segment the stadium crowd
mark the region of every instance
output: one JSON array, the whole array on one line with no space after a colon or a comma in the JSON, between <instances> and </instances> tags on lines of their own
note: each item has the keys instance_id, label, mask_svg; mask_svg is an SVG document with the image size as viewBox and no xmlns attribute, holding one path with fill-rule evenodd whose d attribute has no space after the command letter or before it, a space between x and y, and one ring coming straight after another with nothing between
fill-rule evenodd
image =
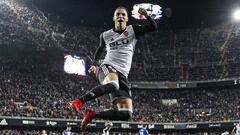
<instances>
[{"instance_id":1,"label":"stadium crowd","mask_svg":"<svg viewBox=\"0 0 240 135\"><path fill-rule=\"evenodd\" d=\"M132 71L129 77L131 81L160 81L164 80L177 81L192 81L220 79L240 76L239 66L240 60L238 43L240 38L239 25L232 22L227 22L218 26L203 28L165 30L159 30L156 32L147 35L140 40L136 49ZM53 47L68 51L76 51L86 54L92 58L99 42L99 35L103 30L103 28L99 28L79 26L71 26L60 23L50 21L46 15L35 7L23 4L23 2L14 0L4 0L0 2L0 44L16 45L20 43L23 44L33 44L38 47Z\"/></svg>"},{"instance_id":2,"label":"stadium crowd","mask_svg":"<svg viewBox=\"0 0 240 135\"><path fill-rule=\"evenodd\" d=\"M48 51L48 47L70 52L73 51L84 53L92 57L98 45L101 28L92 28L81 26L68 26L59 23L48 21L48 18L40 11L34 7L30 7L14 0L1 0L0 5L0 43L1 47L0 60L0 116L7 116L47 117L56 118L82 118L67 107L67 102L78 97L84 93L96 83L91 79L87 77L70 76L63 72L62 67L63 63L59 55L54 55L53 50ZM194 81L220 79L240 76L240 60L238 43L240 39L239 25L231 23L227 23L215 27L207 28L199 28L180 30L160 30L140 39L135 55L132 71L129 77L131 81ZM239 99L240 91L236 88L222 89L207 90L159 91L133 91L134 109L133 121L175 122L202 121L210 121L239 119L240 115ZM111 105L107 103L108 98L101 98L99 101L89 104L90 108L103 109L110 107ZM171 105L162 104L162 99L169 99ZM25 45L31 46L29 50L25 47L20 46Z\"/></svg>"},{"instance_id":3,"label":"stadium crowd","mask_svg":"<svg viewBox=\"0 0 240 135\"><path fill-rule=\"evenodd\" d=\"M67 107L67 103L73 99L78 97L83 94L96 83L91 78L68 75L62 69L62 57L57 55L56 50L37 51L37 49L26 50L26 48L17 48L8 47L4 48L1 48L0 66L1 70L0 75L0 96L2 100L0 102L0 116L14 116L37 117L66 118L81 118L81 115L78 115ZM218 88L210 90L201 90L161 91L157 90L153 91L147 90L132 90L134 105L133 121L167 122L214 121L224 120L224 121L236 119L240 117L239 111L240 112L239 99L240 92L238 88ZM109 98L105 97L96 102L94 102L86 106L99 110L111 107L108 103ZM165 104L163 100L168 100L170 103Z\"/></svg>"}]
</instances>

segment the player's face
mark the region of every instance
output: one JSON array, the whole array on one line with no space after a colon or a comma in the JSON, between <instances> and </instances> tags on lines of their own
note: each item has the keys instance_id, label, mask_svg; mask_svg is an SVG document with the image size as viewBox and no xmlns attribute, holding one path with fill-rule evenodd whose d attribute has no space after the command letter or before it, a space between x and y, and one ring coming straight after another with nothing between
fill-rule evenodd
<instances>
[{"instance_id":1,"label":"player's face","mask_svg":"<svg viewBox=\"0 0 240 135\"><path fill-rule=\"evenodd\" d=\"M125 24L125 26L128 21L128 14L126 10L124 9L119 8L121 9L116 9L114 15L113 21L116 23L119 23L121 26L121 24Z\"/></svg>"}]
</instances>

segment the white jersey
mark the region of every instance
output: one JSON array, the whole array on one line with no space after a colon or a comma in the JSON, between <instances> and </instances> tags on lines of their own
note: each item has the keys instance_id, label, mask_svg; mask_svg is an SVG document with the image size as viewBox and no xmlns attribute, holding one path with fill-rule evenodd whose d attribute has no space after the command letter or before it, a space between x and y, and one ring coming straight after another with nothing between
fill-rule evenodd
<instances>
[{"instance_id":1,"label":"white jersey","mask_svg":"<svg viewBox=\"0 0 240 135\"><path fill-rule=\"evenodd\" d=\"M107 64L112 66L121 73L125 76L128 77L129 72L132 64L132 60L133 54L137 40L134 30L132 25L128 25L126 29L121 35L113 30L113 29L103 32L103 38L105 42L106 46L107 53L103 61L103 64Z\"/></svg>"},{"instance_id":2,"label":"white jersey","mask_svg":"<svg viewBox=\"0 0 240 135\"><path fill-rule=\"evenodd\" d=\"M236 127L236 135L240 135L240 124L237 124Z\"/></svg>"}]
</instances>

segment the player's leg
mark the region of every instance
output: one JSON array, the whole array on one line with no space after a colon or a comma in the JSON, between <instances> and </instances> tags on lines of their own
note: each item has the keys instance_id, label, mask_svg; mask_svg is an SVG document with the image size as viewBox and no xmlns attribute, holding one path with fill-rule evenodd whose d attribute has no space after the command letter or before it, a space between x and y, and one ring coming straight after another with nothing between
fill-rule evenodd
<instances>
[{"instance_id":1,"label":"player's leg","mask_svg":"<svg viewBox=\"0 0 240 135\"><path fill-rule=\"evenodd\" d=\"M95 112L89 109L85 111L84 116L84 118L81 124L81 128L84 129L85 129L87 125L93 118L107 120L117 120L126 121L130 119L132 115L133 109L131 94L127 79L121 74L118 75L119 79L120 89L110 94L111 96L112 101L117 107L117 109L115 109L99 112ZM107 81L108 80L104 81L107 82Z\"/></svg>"},{"instance_id":2,"label":"player's leg","mask_svg":"<svg viewBox=\"0 0 240 135\"><path fill-rule=\"evenodd\" d=\"M120 99L115 100L115 102L117 106L118 109L114 109L100 112L96 112L92 110L88 109L85 111L82 122L81 123L81 128L83 131L92 120L93 119L113 120L115 120L126 121L130 119L131 119L133 110L132 109L132 99L128 98L124 98L126 99L118 98Z\"/></svg>"},{"instance_id":3,"label":"player's leg","mask_svg":"<svg viewBox=\"0 0 240 135\"><path fill-rule=\"evenodd\" d=\"M96 114L95 118L99 119L110 120L117 120L126 121L130 119L132 115L132 99L125 98L127 99L120 99L116 101L115 102L117 106L117 109L114 109L100 112L96 113Z\"/></svg>"},{"instance_id":4,"label":"player's leg","mask_svg":"<svg viewBox=\"0 0 240 135\"><path fill-rule=\"evenodd\" d=\"M120 73L118 73L119 84L119 88L120 87L118 91L113 92L110 94L112 102L116 105L118 109L105 111L97 113L96 116L96 118L107 120L120 120L125 121L130 119L132 115L133 109L132 110L133 106L132 103L131 94L128 81L126 77ZM106 81L105 83L110 80L105 79L107 80Z\"/></svg>"},{"instance_id":5,"label":"player's leg","mask_svg":"<svg viewBox=\"0 0 240 135\"><path fill-rule=\"evenodd\" d=\"M116 105L118 109L109 110L97 113L95 117L95 118L107 120L120 120L125 121L130 119L133 111L132 110L133 107L132 102L130 90L129 85L127 78L120 73L118 73L119 85L119 90L111 93L110 96L112 101L114 105ZM107 78L106 78L103 83L106 83L110 81L112 81Z\"/></svg>"},{"instance_id":6,"label":"player's leg","mask_svg":"<svg viewBox=\"0 0 240 135\"><path fill-rule=\"evenodd\" d=\"M103 79L100 80L102 85L100 85L92 89L87 93L80 98L75 100L71 102L72 106L75 110L79 112L84 103L91 100L95 99L105 94L111 93L118 90L119 88L118 75L117 71L112 68L112 67L107 65L103 65L102 67L101 65L100 73L99 71L100 76L104 76Z\"/></svg>"},{"instance_id":7,"label":"player's leg","mask_svg":"<svg viewBox=\"0 0 240 135\"><path fill-rule=\"evenodd\" d=\"M130 98L126 98L124 99L119 99L115 101L116 104L119 111L128 111L132 113L133 112L133 108L132 99Z\"/></svg>"}]
</instances>

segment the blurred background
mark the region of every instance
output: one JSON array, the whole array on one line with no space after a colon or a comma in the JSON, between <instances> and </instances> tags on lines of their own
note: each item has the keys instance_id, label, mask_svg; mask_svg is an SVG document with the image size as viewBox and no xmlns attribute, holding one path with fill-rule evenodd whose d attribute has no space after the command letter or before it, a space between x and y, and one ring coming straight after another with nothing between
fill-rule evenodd
<instances>
[{"instance_id":1,"label":"blurred background","mask_svg":"<svg viewBox=\"0 0 240 135\"><path fill-rule=\"evenodd\" d=\"M133 120L126 122L114 122L109 134L137 134L139 129L146 124L150 134L191 135L218 135L226 131L232 132L232 129L238 124L240 117L240 37L240 14L238 10L240 2L236 0L203 0L199 1L187 0L169 0L165 1L155 0L104 0L98 1L90 0L86 1L74 0L0 0L0 133L4 135L16 135L61 134L67 127L71 127L73 134L102 134L105 121L95 121L89 125L86 133L80 131L79 126L82 115L72 111L67 107L67 103L74 99L79 97L98 84L94 78L85 75L69 74L64 71L65 56L69 55L84 61L83 66L87 69L99 44L99 35L104 31L113 28L113 14L116 7L125 5L129 10L129 24L145 24L145 20L137 20L131 17L131 11L134 4L147 3L156 4L162 7L162 17L156 21L159 29L140 38L136 48L131 71L129 77L132 89L134 108ZM110 103L108 96L104 96L97 101L90 102L87 106L98 111L113 107Z\"/></svg>"}]
</instances>

